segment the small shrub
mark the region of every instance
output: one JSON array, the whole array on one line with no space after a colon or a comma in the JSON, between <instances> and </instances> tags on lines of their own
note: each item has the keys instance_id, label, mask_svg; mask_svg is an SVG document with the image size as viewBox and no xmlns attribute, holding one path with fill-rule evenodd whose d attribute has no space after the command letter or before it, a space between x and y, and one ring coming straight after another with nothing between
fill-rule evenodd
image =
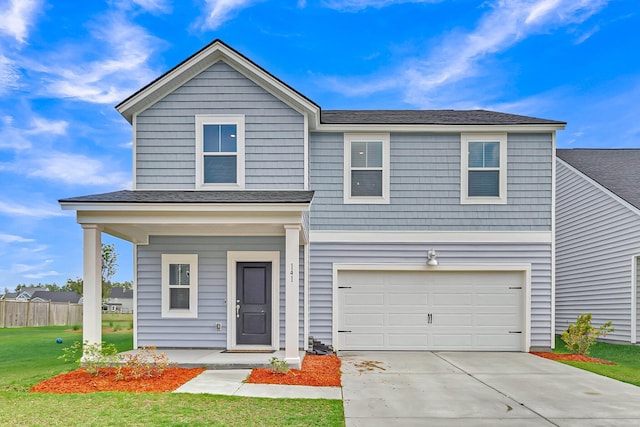
<instances>
[{"instance_id":1,"label":"small shrub","mask_svg":"<svg viewBox=\"0 0 640 427\"><path fill-rule=\"evenodd\" d=\"M285 360L281 360L274 356L270 359L270 362L271 368L273 372L279 374L283 374L287 373L289 369L288 364Z\"/></svg>"},{"instance_id":2,"label":"small shrub","mask_svg":"<svg viewBox=\"0 0 640 427\"><path fill-rule=\"evenodd\" d=\"M113 332L117 332L121 330L123 328L118 324L116 324L113 328Z\"/></svg>"},{"instance_id":3,"label":"small shrub","mask_svg":"<svg viewBox=\"0 0 640 427\"><path fill-rule=\"evenodd\" d=\"M75 324L76 325L72 325L72 330L75 331L79 331L81 329L81 325Z\"/></svg>"},{"instance_id":4,"label":"small shrub","mask_svg":"<svg viewBox=\"0 0 640 427\"><path fill-rule=\"evenodd\" d=\"M115 345L103 342L99 344L86 341L82 344L78 340L71 346L63 349L63 354L58 357L66 362L78 362L81 367L85 367L87 372L95 376L99 374L101 369L115 365L119 362L118 351Z\"/></svg>"},{"instance_id":5,"label":"small shrub","mask_svg":"<svg viewBox=\"0 0 640 427\"><path fill-rule=\"evenodd\" d=\"M117 369L117 379L126 379L125 370L130 377L135 379L146 378L160 377L166 369L175 364L169 360L165 353L157 353L156 346L138 347L136 354L124 354L122 360L123 364Z\"/></svg>"},{"instance_id":6,"label":"small shrub","mask_svg":"<svg viewBox=\"0 0 640 427\"><path fill-rule=\"evenodd\" d=\"M592 313L583 314L578 317L575 324L570 324L567 330L562 333L561 338L566 344L568 349L574 353L585 355L589 353L591 346L595 344L597 339L601 336L605 337L607 333L613 332L615 330L612 326L612 321L604 323L601 327L595 328L591 323Z\"/></svg>"}]
</instances>

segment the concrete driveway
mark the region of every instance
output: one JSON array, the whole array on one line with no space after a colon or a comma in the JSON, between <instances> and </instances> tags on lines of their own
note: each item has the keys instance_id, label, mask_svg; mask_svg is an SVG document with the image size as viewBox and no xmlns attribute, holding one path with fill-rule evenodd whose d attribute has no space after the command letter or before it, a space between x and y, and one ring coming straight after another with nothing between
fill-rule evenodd
<instances>
[{"instance_id":1,"label":"concrete driveway","mask_svg":"<svg viewBox=\"0 0 640 427\"><path fill-rule=\"evenodd\" d=\"M407 426L628 426L640 425L640 388L525 353L418 352L339 352L343 363L343 394L346 425L367 427L400 425Z\"/></svg>"}]
</instances>

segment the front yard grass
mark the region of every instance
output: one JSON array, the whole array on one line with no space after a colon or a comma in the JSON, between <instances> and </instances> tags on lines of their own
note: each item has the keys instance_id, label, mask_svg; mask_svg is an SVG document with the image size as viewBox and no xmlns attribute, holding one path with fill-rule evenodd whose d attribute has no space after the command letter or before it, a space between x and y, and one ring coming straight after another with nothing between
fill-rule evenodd
<instances>
[{"instance_id":1,"label":"front yard grass","mask_svg":"<svg viewBox=\"0 0 640 427\"><path fill-rule=\"evenodd\" d=\"M640 386L640 346L628 344L614 344L603 342L599 342L591 347L589 356L610 361L616 363L616 365L604 365L600 364L566 361L561 362L576 367L621 381ZM555 353L570 353L559 336L556 336L556 344Z\"/></svg>"},{"instance_id":2,"label":"front yard grass","mask_svg":"<svg viewBox=\"0 0 640 427\"><path fill-rule=\"evenodd\" d=\"M38 426L96 425L113 426L120 425L143 426L241 426L245 425L312 426L344 426L343 403L338 400L286 399L272 399L225 396L160 393L122 393L58 394L28 393L31 387L40 381L77 368L76 364L63 362L57 358L65 347L83 339L81 334L66 327L39 327L35 328L0 328L0 424ZM104 341L115 344L120 352L132 349L132 332L103 333ZM63 344L56 344L56 338L63 338Z\"/></svg>"}]
</instances>

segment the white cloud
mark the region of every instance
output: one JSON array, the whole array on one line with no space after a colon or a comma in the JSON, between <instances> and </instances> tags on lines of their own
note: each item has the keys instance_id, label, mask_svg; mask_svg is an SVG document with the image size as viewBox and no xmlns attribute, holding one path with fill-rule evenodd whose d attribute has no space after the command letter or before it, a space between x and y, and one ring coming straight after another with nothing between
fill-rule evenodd
<instances>
[{"instance_id":1,"label":"white cloud","mask_svg":"<svg viewBox=\"0 0 640 427\"><path fill-rule=\"evenodd\" d=\"M505 51L520 41L535 34L545 33L559 27L582 22L605 7L608 0L498 0L493 2L491 10L481 17L474 29L468 32L454 32L447 35L437 45L438 47L426 56L407 60L397 72L387 72L385 78L375 79L367 79L367 84L359 84L362 78L345 81L336 80L333 88L349 95L363 95L393 89L405 90L405 101L422 108L435 108L434 98L462 80L483 73L482 62L497 53Z\"/></svg>"},{"instance_id":2,"label":"white cloud","mask_svg":"<svg viewBox=\"0 0 640 427\"><path fill-rule=\"evenodd\" d=\"M41 0L8 0L0 4L0 31L16 39L19 43L24 44L28 35L28 28L32 26L36 12L41 9Z\"/></svg>"},{"instance_id":3,"label":"white cloud","mask_svg":"<svg viewBox=\"0 0 640 427\"><path fill-rule=\"evenodd\" d=\"M59 49L64 55L57 52L36 62L32 59L25 58L25 67L36 73L41 74L47 96L70 98L92 103L111 104L119 102L155 78L159 72L151 69L148 63L151 54L155 51L158 40L141 27L129 22L123 13L110 13L91 26L91 42L79 45L64 46Z\"/></svg>"},{"instance_id":4,"label":"white cloud","mask_svg":"<svg viewBox=\"0 0 640 427\"><path fill-rule=\"evenodd\" d=\"M171 11L171 8L167 1L163 0L132 0L136 5L145 10L154 13L167 13Z\"/></svg>"},{"instance_id":5,"label":"white cloud","mask_svg":"<svg viewBox=\"0 0 640 427\"><path fill-rule=\"evenodd\" d=\"M32 127L24 133L30 134L34 134L65 135L69 123L65 121L59 120L49 120L39 117L37 117L32 120Z\"/></svg>"},{"instance_id":6,"label":"white cloud","mask_svg":"<svg viewBox=\"0 0 640 427\"><path fill-rule=\"evenodd\" d=\"M354 12L368 8L382 8L398 4L415 3L437 3L443 0L326 0L322 2L323 6L331 9L350 12Z\"/></svg>"},{"instance_id":7,"label":"white cloud","mask_svg":"<svg viewBox=\"0 0 640 427\"><path fill-rule=\"evenodd\" d=\"M50 270L42 272L26 274L22 275L26 278L31 279L41 279L45 277L56 276L60 275L60 273L54 270Z\"/></svg>"},{"instance_id":8,"label":"white cloud","mask_svg":"<svg viewBox=\"0 0 640 427\"><path fill-rule=\"evenodd\" d=\"M20 204L15 201L6 201L0 200L0 215L5 215L15 217L28 217L45 218L50 217L65 216L66 214L60 210L60 207L56 205L46 204L36 204L28 205Z\"/></svg>"},{"instance_id":9,"label":"white cloud","mask_svg":"<svg viewBox=\"0 0 640 427\"><path fill-rule=\"evenodd\" d=\"M113 170L113 166L104 161L84 155L52 151L41 153L41 157L19 160L14 170L23 172L27 176L33 178L39 178L71 185L80 185L123 188L130 187L130 178L128 173Z\"/></svg>"},{"instance_id":10,"label":"white cloud","mask_svg":"<svg viewBox=\"0 0 640 427\"><path fill-rule=\"evenodd\" d=\"M205 30L214 30L221 26L222 24L236 16L240 9L246 8L258 0L205 0L206 5L205 8L206 16L201 20L200 27Z\"/></svg>"},{"instance_id":11,"label":"white cloud","mask_svg":"<svg viewBox=\"0 0 640 427\"><path fill-rule=\"evenodd\" d=\"M25 243L34 242L34 239L30 239L15 235L11 234L8 234L0 233L0 243Z\"/></svg>"},{"instance_id":12,"label":"white cloud","mask_svg":"<svg viewBox=\"0 0 640 427\"><path fill-rule=\"evenodd\" d=\"M5 56L0 52L0 95L6 92L10 89L16 88L18 85L19 75L15 62Z\"/></svg>"}]
</instances>

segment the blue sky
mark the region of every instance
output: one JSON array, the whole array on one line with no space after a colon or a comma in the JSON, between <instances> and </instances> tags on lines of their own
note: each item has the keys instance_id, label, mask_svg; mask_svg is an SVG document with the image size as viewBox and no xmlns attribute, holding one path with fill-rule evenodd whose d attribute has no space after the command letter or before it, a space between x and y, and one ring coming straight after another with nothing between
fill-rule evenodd
<instances>
[{"instance_id":1,"label":"blue sky","mask_svg":"<svg viewBox=\"0 0 640 427\"><path fill-rule=\"evenodd\" d=\"M127 0L93 1L0 0L0 292L21 283L63 283L82 274L82 231L71 213L60 211L57 199L131 188L131 126L113 109L120 101L218 37L326 109L487 109L567 121L567 129L558 133L558 147L640 147L640 18L637 0L343 0L256 1L252 0ZM115 243L120 256L117 281L132 279L132 245L105 235L105 243Z\"/></svg>"}]
</instances>

